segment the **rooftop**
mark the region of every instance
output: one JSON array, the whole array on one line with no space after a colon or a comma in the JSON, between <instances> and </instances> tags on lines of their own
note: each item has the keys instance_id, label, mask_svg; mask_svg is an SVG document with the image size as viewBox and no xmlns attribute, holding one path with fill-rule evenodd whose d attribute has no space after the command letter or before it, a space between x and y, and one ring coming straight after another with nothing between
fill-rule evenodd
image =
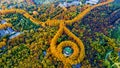
<instances>
[{"instance_id":1,"label":"rooftop","mask_svg":"<svg viewBox=\"0 0 120 68\"><path fill-rule=\"evenodd\" d=\"M86 1L86 4L90 4L91 5L96 4L100 1L98 0L90 0Z\"/></svg>"},{"instance_id":2,"label":"rooftop","mask_svg":"<svg viewBox=\"0 0 120 68\"><path fill-rule=\"evenodd\" d=\"M1 20L0 24L1 22L1 24L5 24L6 22L6 20Z\"/></svg>"}]
</instances>

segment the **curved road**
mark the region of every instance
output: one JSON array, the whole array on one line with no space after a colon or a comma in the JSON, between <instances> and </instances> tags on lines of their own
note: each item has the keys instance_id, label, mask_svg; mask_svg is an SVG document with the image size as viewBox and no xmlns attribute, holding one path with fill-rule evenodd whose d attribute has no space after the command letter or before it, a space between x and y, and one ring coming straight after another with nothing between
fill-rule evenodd
<instances>
[{"instance_id":1,"label":"curved road","mask_svg":"<svg viewBox=\"0 0 120 68\"><path fill-rule=\"evenodd\" d=\"M10 9L2 10L0 11L0 15L3 15L11 13L19 13L26 17L27 18L29 18L32 22L36 24L40 24L42 26L48 25L49 26L58 26L61 21L64 22L66 22L64 23L68 25L80 20L93 9L99 6L101 6L112 2L115 0L107 0L106 2L100 3L89 7L85 10L79 14L74 18L71 20L65 20L67 21L61 20L49 20L45 22L42 22L34 18L32 17L34 16L32 16L27 12L25 10L19 9Z\"/></svg>"}]
</instances>

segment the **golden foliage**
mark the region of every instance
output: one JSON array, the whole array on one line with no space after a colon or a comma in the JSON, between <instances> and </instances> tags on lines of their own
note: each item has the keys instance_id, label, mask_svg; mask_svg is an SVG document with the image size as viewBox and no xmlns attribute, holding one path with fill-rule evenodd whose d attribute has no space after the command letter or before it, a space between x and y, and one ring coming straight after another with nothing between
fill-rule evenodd
<instances>
[{"instance_id":1,"label":"golden foliage","mask_svg":"<svg viewBox=\"0 0 120 68\"><path fill-rule=\"evenodd\" d=\"M53 55L65 64L72 64L70 65L75 64L76 64L80 62L84 59L85 51L84 46L81 40L78 38L66 28L64 23L62 22L60 25L60 27L58 31L52 40L50 45L50 49L52 54ZM73 38L74 41L75 39L76 43L69 41L64 41L62 42L58 45L56 45L57 41L58 38L62 35L63 31L70 37ZM74 51L74 52L70 57L66 58L62 53L63 47L65 47L66 46L70 46Z\"/></svg>"},{"instance_id":2,"label":"golden foliage","mask_svg":"<svg viewBox=\"0 0 120 68\"><path fill-rule=\"evenodd\" d=\"M93 9L99 6L101 6L109 3L115 1L113 0L107 0L106 2L100 3L96 5L92 6L90 6L85 10L79 14L74 19L65 21L63 20L47 20L46 22L42 22L35 19L35 18L25 11L21 9L13 9L5 10L1 10L0 13L2 15L10 13L19 13L24 15L22 16L26 16L25 17L30 19L33 23L42 25L43 26L47 25L50 26L58 26L60 23L60 27L56 34L53 38L50 45L51 54L57 58L64 63L64 68L70 68L70 65L79 63L84 59L85 53L85 49L83 44L81 40L74 35L74 34L70 32L70 30L65 27L65 25L69 25L76 22L77 21L81 20L85 15ZM63 31L70 37L74 39L73 40L77 43L75 43L71 41L65 41L61 42L58 46L56 43L57 43L57 39L62 35ZM66 46L71 46L69 47L73 48L74 52L72 55L66 58L62 53L63 46L64 47ZM7 44L4 42L0 42L0 47L4 46L5 45ZM0 25L0 29L7 27L6 26L11 26L9 25L4 25L4 26ZM66 12L67 9L63 7L63 8Z\"/></svg>"},{"instance_id":3,"label":"golden foliage","mask_svg":"<svg viewBox=\"0 0 120 68\"><path fill-rule=\"evenodd\" d=\"M0 43L0 48L1 48L6 45L5 39L1 42Z\"/></svg>"},{"instance_id":4,"label":"golden foliage","mask_svg":"<svg viewBox=\"0 0 120 68\"><path fill-rule=\"evenodd\" d=\"M0 13L2 15L10 13L18 13L22 14L27 18L29 18L32 22L36 24L41 24L39 25L43 26L41 25L46 26L42 24L45 23L47 24L45 25L52 26L58 26L59 22L60 21L62 21L60 20L50 20L46 22L36 21L36 19L32 17L29 13L24 10L20 9L4 9L6 10L1 10ZM113 0L106 0L108 1L97 4L93 6L89 6L87 9L82 12L78 14L79 15L74 18L75 19L69 20L65 20L67 21L62 20L63 21L68 25L69 25L76 22L77 21L81 20L85 15L93 9L99 6L101 6L109 3L115 1ZM67 9L64 7L63 8L66 12ZM35 13L36 15L36 12Z\"/></svg>"},{"instance_id":5,"label":"golden foliage","mask_svg":"<svg viewBox=\"0 0 120 68\"><path fill-rule=\"evenodd\" d=\"M65 22L62 20L47 20L45 23L46 25L51 26L58 26L61 22Z\"/></svg>"},{"instance_id":6,"label":"golden foliage","mask_svg":"<svg viewBox=\"0 0 120 68\"><path fill-rule=\"evenodd\" d=\"M67 11L67 8L66 7L62 7L63 10L66 11Z\"/></svg>"},{"instance_id":7,"label":"golden foliage","mask_svg":"<svg viewBox=\"0 0 120 68\"><path fill-rule=\"evenodd\" d=\"M12 27L12 24L8 23L4 23L6 24L0 24L0 29L6 29L8 27Z\"/></svg>"},{"instance_id":8,"label":"golden foliage","mask_svg":"<svg viewBox=\"0 0 120 68\"><path fill-rule=\"evenodd\" d=\"M106 2L100 3L93 6L90 6L85 10L79 14L78 13L78 17L77 15L74 19L65 21L67 25L74 23L77 21L81 20L85 15L93 9L100 6L113 2L115 0L107 0Z\"/></svg>"}]
</instances>

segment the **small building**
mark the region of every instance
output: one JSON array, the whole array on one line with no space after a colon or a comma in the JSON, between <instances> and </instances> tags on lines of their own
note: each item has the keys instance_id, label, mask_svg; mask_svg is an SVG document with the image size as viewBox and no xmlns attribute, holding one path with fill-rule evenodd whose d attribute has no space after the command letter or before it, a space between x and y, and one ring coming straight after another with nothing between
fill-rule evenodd
<instances>
[{"instance_id":1,"label":"small building","mask_svg":"<svg viewBox=\"0 0 120 68\"><path fill-rule=\"evenodd\" d=\"M8 30L3 29L1 30L0 31L0 37L2 37L6 35L10 34Z\"/></svg>"},{"instance_id":2,"label":"small building","mask_svg":"<svg viewBox=\"0 0 120 68\"><path fill-rule=\"evenodd\" d=\"M61 3L65 2L65 0L59 0L60 4Z\"/></svg>"},{"instance_id":3,"label":"small building","mask_svg":"<svg viewBox=\"0 0 120 68\"><path fill-rule=\"evenodd\" d=\"M9 28L0 30L0 37L2 37L6 35L10 35L15 33L15 32L12 28L8 27Z\"/></svg>"},{"instance_id":4,"label":"small building","mask_svg":"<svg viewBox=\"0 0 120 68\"><path fill-rule=\"evenodd\" d=\"M10 34L16 33L15 32L12 28L8 27L7 30L9 33Z\"/></svg>"},{"instance_id":5,"label":"small building","mask_svg":"<svg viewBox=\"0 0 120 68\"><path fill-rule=\"evenodd\" d=\"M9 37L9 39L15 38L16 37L22 33L18 32L14 34Z\"/></svg>"},{"instance_id":6,"label":"small building","mask_svg":"<svg viewBox=\"0 0 120 68\"><path fill-rule=\"evenodd\" d=\"M12 28L8 27L7 29L0 30L0 38L6 35L12 35L8 38L10 39L14 38L22 33L18 32L15 32Z\"/></svg>"},{"instance_id":7,"label":"small building","mask_svg":"<svg viewBox=\"0 0 120 68\"><path fill-rule=\"evenodd\" d=\"M96 4L100 1L98 0L88 0L88 2L87 0L85 4L95 5Z\"/></svg>"},{"instance_id":8,"label":"small building","mask_svg":"<svg viewBox=\"0 0 120 68\"><path fill-rule=\"evenodd\" d=\"M5 33L6 35L10 33L9 32L8 30L5 30Z\"/></svg>"},{"instance_id":9,"label":"small building","mask_svg":"<svg viewBox=\"0 0 120 68\"><path fill-rule=\"evenodd\" d=\"M82 4L82 2L78 1L74 1L70 4L72 5L76 5L77 6Z\"/></svg>"},{"instance_id":10,"label":"small building","mask_svg":"<svg viewBox=\"0 0 120 68\"><path fill-rule=\"evenodd\" d=\"M71 47L67 46L68 47L63 48L63 53L65 57L68 57L72 55L73 53L73 49Z\"/></svg>"},{"instance_id":11,"label":"small building","mask_svg":"<svg viewBox=\"0 0 120 68\"><path fill-rule=\"evenodd\" d=\"M5 24L6 22L6 20L1 20L0 24Z\"/></svg>"},{"instance_id":12,"label":"small building","mask_svg":"<svg viewBox=\"0 0 120 68\"><path fill-rule=\"evenodd\" d=\"M82 2L80 1L75 0L77 1L70 1L72 0L65 2L59 4L58 6L63 7L64 6L65 7L69 7L73 5L77 6L82 4Z\"/></svg>"},{"instance_id":13,"label":"small building","mask_svg":"<svg viewBox=\"0 0 120 68\"><path fill-rule=\"evenodd\" d=\"M0 37L4 36L5 34L5 30L0 30Z\"/></svg>"}]
</instances>

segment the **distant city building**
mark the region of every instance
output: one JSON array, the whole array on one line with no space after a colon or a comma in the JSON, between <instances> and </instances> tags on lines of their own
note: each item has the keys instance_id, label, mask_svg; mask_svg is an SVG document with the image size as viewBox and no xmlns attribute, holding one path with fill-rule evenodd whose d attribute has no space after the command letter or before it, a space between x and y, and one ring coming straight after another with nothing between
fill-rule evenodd
<instances>
[{"instance_id":1,"label":"distant city building","mask_svg":"<svg viewBox=\"0 0 120 68\"><path fill-rule=\"evenodd\" d=\"M14 2L19 3L24 2L24 0L8 0L11 2L16 3Z\"/></svg>"},{"instance_id":2,"label":"distant city building","mask_svg":"<svg viewBox=\"0 0 120 68\"><path fill-rule=\"evenodd\" d=\"M55 5L57 3L61 3L65 5L65 7L69 6L70 5L78 5L80 1L78 0L34 0L32 1L36 4L47 4L55 2Z\"/></svg>"},{"instance_id":3,"label":"distant city building","mask_svg":"<svg viewBox=\"0 0 120 68\"><path fill-rule=\"evenodd\" d=\"M54 0L44 0L46 1L42 4L49 4L54 2Z\"/></svg>"},{"instance_id":4,"label":"distant city building","mask_svg":"<svg viewBox=\"0 0 120 68\"><path fill-rule=\"evenodd\" d=\"M44 0L33 0L34 3L38 5L39 4L43 4Z\"/></svg>"},{"instance_id":5,"label":"distant city building","mask_svg":"<svg viewBox=\"0 0 120 68\"><path fill-rule=\"evenodd\" d=\"M59 0L59 2L63 3L64 2L66 1L64 0Z\"/></svg>"},{"instance_id":6,"label":"distant city building","mask_svg":"<svg viewBox=\"0 0 120 68\"><path fill-rule=\"evenodd\" d=\"M65 7L69 7L73 5L77 6L82 4L82 2L77 0L67 0L67 1L59 4L58 6L63 7L64 6Z\"/></svg>"},{"instance_id":7,"label":"distant city building","mask_svg":"<svg viewBox=\"0 0 120 68\"><path fill-rule=\"evenodd\" d=\"M88 4L93 5L98 3L100 1L98 0L88 0L88 2L87 0L85 4Z\"/></svg>"},{"instance_id":8,"label":"distant city building","mask_svg":"<svg viewBox=\"0 0 120 68\"><path fill-rule=\"evenodd\" d=\"M57 0L33 0L34 3L38 5L39 4L49 4L55 2Z\"/></svg>"},{"instance_id":9,"label":"distant city building","mask_svg":"<svg viewBox=\"0 0 120 68\"><path fill-rule=\"evenodd\" d=\"M70 4L72 5L76 5L77 6L82 4L82 2L78 1L74 1Z\"/></svg>"},{"instance_id":10,"label":"distant city building","mask_svg":"<svg viewBox=\"0 0 120 68\"><path fill-rule=\"evenodd\" d=\"M0 4L6 3L10 4L11 3L20 3L26 1L24 0L0 0Z\"/></svg>"}]
</instances>

